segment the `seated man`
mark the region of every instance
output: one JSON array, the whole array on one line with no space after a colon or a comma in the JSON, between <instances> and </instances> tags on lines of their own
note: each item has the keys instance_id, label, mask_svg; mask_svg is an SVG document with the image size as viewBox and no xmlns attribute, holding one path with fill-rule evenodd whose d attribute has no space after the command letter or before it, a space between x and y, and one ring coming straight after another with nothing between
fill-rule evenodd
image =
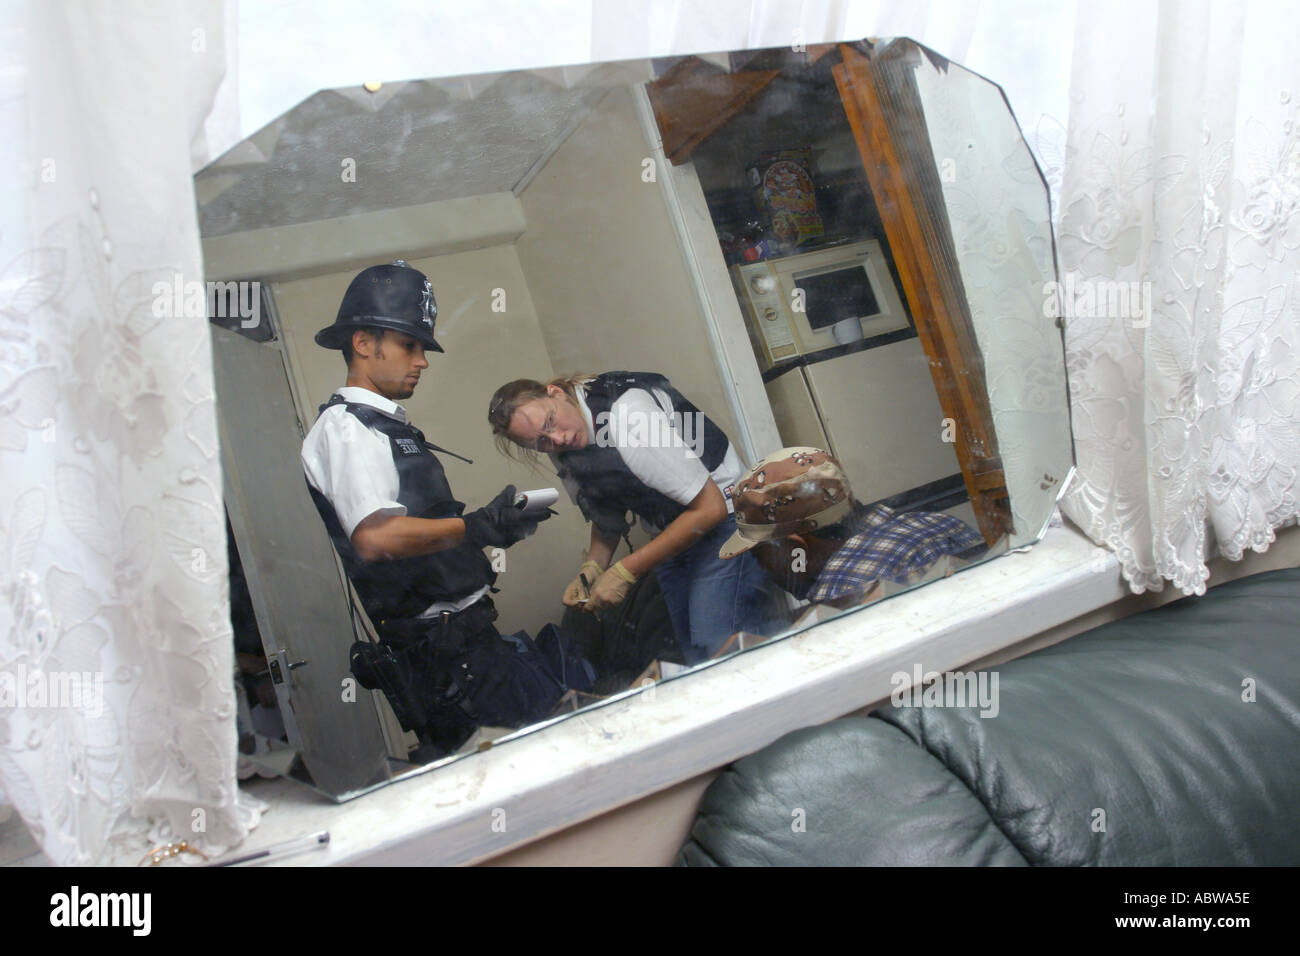
<instances>
[{"instance_id":1,"label":"seated man","mask_svg":"<svg viewBox=\"0 0 1300 956\"><path fill-rule=\"evenodd\" d=\"M799 599L843 607L868 601L924 579L940 559L951 560L955 567L987 551L983 538L956 517L936 512L897 512L881 504L862 506L854 501L847 478L837 460L824 450L807 447L790 447L767 456L737 480L732 493L738 530L718 553L724 560L754 548L755 557L771 579Z\"/></svg>"}]
</instances>

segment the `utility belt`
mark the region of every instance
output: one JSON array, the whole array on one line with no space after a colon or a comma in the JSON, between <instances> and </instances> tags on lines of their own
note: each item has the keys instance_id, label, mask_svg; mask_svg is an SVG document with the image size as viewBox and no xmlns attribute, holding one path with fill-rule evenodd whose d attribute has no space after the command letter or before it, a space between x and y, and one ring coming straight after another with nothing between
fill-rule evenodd
<instances>
[{"instance_id":1,"label":"utility belt","mask_svg":"<svg viewBox=\"0 0 1300 956\"><path fill-rule=\"evenodd\" d=\"M438 653L455 654L463 652L470 637L492 624L499 617L494 604L486 595L468 607L456 612L444 611L432 617L400 619L381 618L373 623L380 638L397 650L405 650L427 640Z\"/></svg>"},{"instance_id":2,"label":"utility belt","mask_svg":"<svg viewBox=\"0 0 1300 956\"><path fill-rule=\"evenodd\" d=\"M491 625L498 615L492 601L485 596L460 612L444 612L432 618L375 620L379 642L356 641L350 651L350 668L361 687L383 691L404 730L427 732L447 750L455 749L478 722L461 665L471 648L485 639L499 640Z\"/></svg>"},{"instance_id":3,"label":"utility belt","mask_svg":"<svg viewBox=\"0 0 1300 956\"><path fill-rule=\"evenodd\" d=\"M371 688L369 681L378 681L406 730L421 726L429 737L453 750L479 725L517 728L547 717L570 684L588 690L594 680L588 663L567 650L567 643L554 627L543 629L545 650L523 632L501 636L494 626L498 611L486 596L460 612L448 612L429 619L376 621L380 642L353 644L352 671L362 686Z\"/></svg>"}]
</instances>

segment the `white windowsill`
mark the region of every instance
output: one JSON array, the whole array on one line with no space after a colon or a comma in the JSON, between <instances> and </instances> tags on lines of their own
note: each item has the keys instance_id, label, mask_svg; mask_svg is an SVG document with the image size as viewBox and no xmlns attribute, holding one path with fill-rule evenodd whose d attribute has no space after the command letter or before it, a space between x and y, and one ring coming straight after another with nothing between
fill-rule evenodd
<instances>
[{"instance_id":1,"label":"white windowsill","mask_svg":"<svg viewBox=\"0 0 1300 956\"><path fill-rule=\"evenodd\" d=\"M247 851L322 829L330 830L331 844L325 849L284 858L285 865L374 864L406 865L471 863L568 827L728 763L797 728L836 718L889 696L891 675L898 671L954 669L1128 595L1115 558L1069 527L1050 529L1043 541L1026 553L1008 555L786 639L760 647L642 693L579 714L536 732L341 805L330 804L288 781L265 781L250 791L272 805L241 851Z\"/></svg>"}]
</instances>

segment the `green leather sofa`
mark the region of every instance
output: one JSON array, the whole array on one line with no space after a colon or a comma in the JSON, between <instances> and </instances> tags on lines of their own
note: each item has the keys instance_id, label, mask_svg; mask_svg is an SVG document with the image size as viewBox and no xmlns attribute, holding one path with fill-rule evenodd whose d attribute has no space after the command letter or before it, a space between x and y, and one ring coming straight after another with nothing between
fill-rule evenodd
<instances>
[{"instance_id":1,"label":"green leather sofa","mask_svg":"<svg viewBox=\"0 0 1300 956\"><path fill-rule=\"evenodd\" d=\"M981 717L979 707L892 706L795 732L728 767L708 788L678 865L923 865L1181 866L1300 865L1300 568L1251 576L1101 627L997 667L997 715Z\"/></svg>"}]
</instances>

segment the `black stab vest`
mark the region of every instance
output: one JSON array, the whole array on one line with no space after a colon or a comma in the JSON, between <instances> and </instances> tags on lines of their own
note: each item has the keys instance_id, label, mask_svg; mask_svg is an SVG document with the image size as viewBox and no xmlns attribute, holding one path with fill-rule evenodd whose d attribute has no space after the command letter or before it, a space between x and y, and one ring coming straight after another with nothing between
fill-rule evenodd
<instances>
[{"instance_id":1,"label":"black stab vest","mask_svg":"<svg viewBox=\"0 0 1300 956\"><path fill-rule=\"evenodd\" d=\"M597 521L596 512L624 514L629 510L661 530L683 512L685 507L647 485L634 475L613 445L600 446L602 422L609 422L613 403L630 389L639 388L651 392L657 388L669 395L674 413L694 416L700 411L668 382L665 377L656 373L619 371L603 373L585 384L585 397L597 435L597 441L582 449L562 452L555 456L561 478L572 477L579 487L578 503L588 521ZM704 422L701 461L710 474L721 464L730 445L725 433L706 415ZM697 443L699 434L692 436Z\"/></svg>"},{"instance_id":2,"label":"black stab vest","mask_svg":"<svg viewBox=\"0 0 1300 956\"><path fill-rule=\"evenodd\" d=\"M494 582L496 575L482 549L466 543L430 555L366 562L359 558L345 534L331 502L308 482L308 489L371 621L410 619L416 617L436 601L456 601ZM406 507L408 516L424 518L452 518L461 516L465 505L454 499L442 467L420 430L409 424L403 424L369 406L348 402L336 393L320 410L321 414L332 405L341 404L366 427L374 427L388 437L399 480L398 502Z\"/></svg>"}]
</instances>

